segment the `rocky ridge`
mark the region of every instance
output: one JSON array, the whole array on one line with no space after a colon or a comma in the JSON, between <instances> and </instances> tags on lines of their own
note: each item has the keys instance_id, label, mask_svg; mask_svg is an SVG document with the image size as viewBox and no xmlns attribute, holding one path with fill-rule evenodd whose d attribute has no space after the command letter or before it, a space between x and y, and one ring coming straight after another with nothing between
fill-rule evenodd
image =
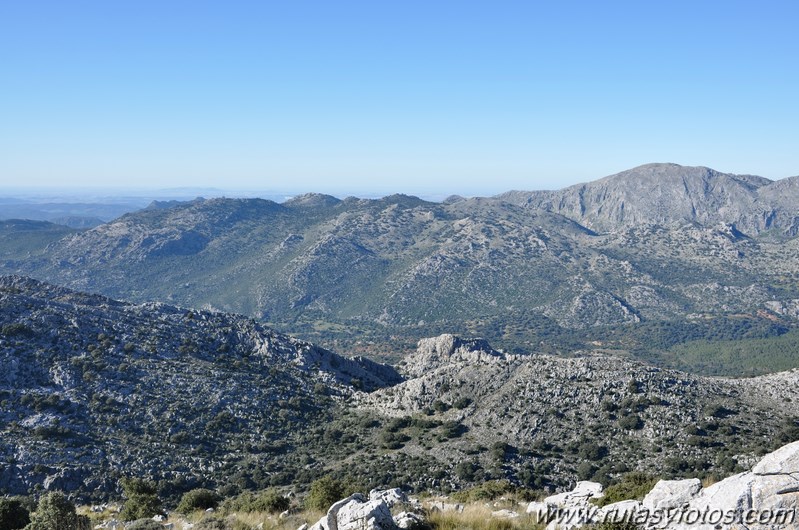
<instances>
[{"instance_id":1,"label":"rocky ridge","mask_svg":"<svg viewBox=\"0 0 799 530\"><path fill-rule=\"evenodd\" d=\"M564 353L591 345L605 329L625 329L662 322L698 327L705 321L730 318L779 333L797 325L799 249L792 226L799 214L792 199L793 182L723 174L704 168L657 165L640 168L585 185L556 192L515 193L493 198L452 199L438 204L400 195L374 200L307 195L279 204L261 199L213 199L171 204L132 213L90 230L58 232L52 228L8 224L0 235L0 271L24 274L73 288L140 302L160 300L186 306L247 314L324 344L375 355L398 355L422 337L448 332L483 336L507 350L520 352L543 349ZM618 349L651 349L656 346L628 334ZM748 213L754 204L774 212L767 226ZM698 338L718 335L711 330Z\"/></svg>"},{"instance_id":2,"label":"rocky ridge","mask_svg":"<svg viewBox=\"0 0 799 530\"><path fill-rule=\"evenodd\" d=\"M0 432L0 489L11 492L26 492L34 486L101 495L114 493L121 473L178 483L223 470L233 477L244 462L269 460L299 441L292 427L323 420L334 403L359 389L368 390L400 381L395 370L362 358L345 358L306 342L277 333L251 319L218 313L187 310L161 304L135 305L84 294L19 277L1 277L0 282Z\"/></svg>"},{"instance_id":3,"label":"rocky ridge","mask_svg":"<svg viewBox=\"0 0 799 530\"><path fill-rule=\"evenodd\" d=\"M623 358L591 354L566 359L548 355L514 355L495 351L486 342L445 335L420 341L417 351L405 357L399 369L409 378L398 385L355 396L358 407L394 417L430 414L461 426L464 434L436 447L423 449L437 457L461 463L473 462L485 470L499 464L524 475L526 470L553 478L605 477L613 472L613 463L636 462L639 468L659 475L677 475L706 466L745 466L799 414L799 370L748 379L709 378L659 368ZM499 440L508 444L494 452L495 459L469 456L475 446L490 447ZM424 450L410 443L406 450L412 453Z\"/></svg>"}]
</instances>

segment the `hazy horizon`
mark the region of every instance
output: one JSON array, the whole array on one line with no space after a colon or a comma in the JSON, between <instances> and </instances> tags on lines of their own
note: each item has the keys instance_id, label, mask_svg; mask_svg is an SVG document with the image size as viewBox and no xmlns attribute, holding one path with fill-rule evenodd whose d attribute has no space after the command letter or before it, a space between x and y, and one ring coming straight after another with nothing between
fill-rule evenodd
<instances>
[{"instance_id":1,"label":"hazy horizon","mask_svg":"<svg viewBox=\"0 0 799 530\"><path fill-rule=\"evenodd\" d=\"M198 198L261 198L281 202L303 194L316 193L331 195L340 199L351 197L373 199L395 194L411 195L430 201L439 202L453 195L468 197L488 197L514 190L486 186L482 189L457 187L449 190L436 188L421 189L381 188L344 189L324 188L320 189L288 188L260 189L226 188L207 186L152 187L136 186L7 186L0 184L0 202L4 199L23 199L40 202L59 199L84 200L92 202L135 200L147 199L152 200L188 200ZM595 181L613 174L596 176L584 181L567 182L556 188L516 188L515 190L526 191L558 190L572 185ZM773 181L781 180L758 174ZM633 168L626 168L617 172L625 171ZM729 172L733 174L744 174L739 172Z\"/></svg>"},{"instance_id":2,"label":"hazy horizon","mask_svg":"<svg viewBox=\"0 0 799 530\"><path fill-rule=\"evenodd\" d=\"M0 5L0 46L5 74L0 109L0 187L129 187L143 188L208 187L237 190L286 190L379 195L393 193L487 195L513 189L557 189L656 161L708 166L723 172L759 174L775 180L799 173L796 131L799 44L793 36L799 4L784 2L674 2L659 4L633 2L548 4L513 1L489 4L442 1L393 4L355 1L272 3L239 0L222 4L187 2L67 3L44 0Z\"/></svg>"}]
</instances>

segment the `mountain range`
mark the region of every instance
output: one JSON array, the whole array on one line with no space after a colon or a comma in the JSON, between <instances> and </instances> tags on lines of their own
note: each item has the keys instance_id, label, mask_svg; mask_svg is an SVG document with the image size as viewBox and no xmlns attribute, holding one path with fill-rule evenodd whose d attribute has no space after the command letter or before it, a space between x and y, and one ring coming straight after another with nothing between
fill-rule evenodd
<instances>
[{"instance_id":1,"label":"mountain range","mask_svg":"<svg viewBox=\"0 0 799 530\"><path fill-rule=\"evenodd\" d=\"M707 168L652 164L555 192L512 192L489 198L452 197L439 204L400 194L375 200L309 194L281 203L257 199L216 199L159 203L88 230L73 230L46 223L0 222L0 273L22 274L68 287L137 302L162 301L188 307L241 313L336 350L395 361L421 338L446 333L485 337L505 351L569 354L579 350L610 350L676 367L721 374L754 374L797 365L798 354L788 341L756 347L779 358L773 368L748 360L724 360L705 343L720 340L770 340L792 331L799 315L799 204L796 177L773 182L761 177L724 174Z\"/></svg>"}]
</instances>

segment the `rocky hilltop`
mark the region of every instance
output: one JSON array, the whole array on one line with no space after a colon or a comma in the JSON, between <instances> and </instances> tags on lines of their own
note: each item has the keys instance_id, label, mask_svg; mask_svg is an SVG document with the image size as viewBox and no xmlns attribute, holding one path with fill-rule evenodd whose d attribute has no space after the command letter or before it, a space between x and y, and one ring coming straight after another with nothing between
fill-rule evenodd
<instances>
[{"instance_id":1,"label":"rocky hilltop","mask_svg":"<svg viewBox=\"0 0 799 530\"><path fill-rule=\"evenodd\" d=\"M57 232L52 226L8 223L0 227L0 271L23 274L73 288L139 302L158 300L194 308L214 309L245 314L333 348L395 358L422 338L447 332L483 336L507 351L545 350L562 353L597 346L649 354L655 351L663 359L681 359L670 348L685 341L775 337L797 326L799 291L799 241L796 236L795 178L774 182L759 177L728 175L708 169L659 164L647 166L557 192L516 192L493 198L451 198L439 204L401 195L369 200L310 194L280 204L260 199L216 199L156 205L89 230ZM678 342L652 341L667 326ZM744 373L742 366L727 367L718 373ZM755 363L749 363L747 373L760 373ZM783 355L782 367L797 365Z\"/></svg>"},{"instance_id":2,"label":"rocky hilltop","mask_svg":"<svg viewBox=\"0 0 799 530\"><path fill-rule=\"evenodd\" d=\"M799 198L799 176L774 182L758 176L726 174L704 167L686 167L675 164L647 164L592 182L568 187L559 191L509 192L498 197L537 211L542 210L559 213L591 229L604 232L642 225L679 225L693 223L704 226L727 224L750 236L771 230L794 237L799 230L799 217L796 205Z\"/></svg>"},{"instance_id":3,"label":"rocky hilltop","mask_svg":"<svg viewBox=\"0 0 799 530\"><path fill-rule=\"evenodd\" d=\"M360 407L397 417L434 412L443 419L461 425L465 436L429 450L441 458L456 454L461 462L468 462L475 446L491 447L499 439L508 445L496 450L497 461L479 461L482 468L498 465L517 466L538 475L598 477L611 473L614 465L636 463L639 469L661 474L681 475L688 471L750 464L752 456L776 439L791 440L794 419L799 413L799 370L749 379L708 378L658 368L621 358L591 354L569 359L547 355L511 355L495 351L486 342L445 335L420 341L418 351L406 357L400 368L409 378L401 384L356 397Z\"/></svg>"}]
</instances>

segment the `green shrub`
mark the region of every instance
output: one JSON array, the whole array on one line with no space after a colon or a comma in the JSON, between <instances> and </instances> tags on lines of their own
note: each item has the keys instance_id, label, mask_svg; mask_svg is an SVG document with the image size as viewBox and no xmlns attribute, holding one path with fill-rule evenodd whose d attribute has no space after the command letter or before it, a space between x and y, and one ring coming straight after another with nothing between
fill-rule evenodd
<instances>
[{"instance_id":1,"label":"green shrub","mask_svg":"<svg viewBox=\"0 0 799 530\"><path fill-rule=\"evenodd\" d=\"M216 509L221 501L221 497L213 491L201 488L189 491L183 495L180 502L177 507L176 511L183 514L187 514L199 510L206 510L210 508Z\"/></svg>"},{"instance_id":2,"label":"green shrub","mask_svg":"<svg viewBox=\"0 0 799 530\"><path fill-rule=\"evenodd\" d=\"M453 403L453 407L460 410L467 408L472 402L471 398L466 397L462 397L458 399Z\"/></svg>"},{"instance_id":3,"label":"green shrub","mask_svg":"<svg viewBox=\"0 0 799 530\"><path fill-rule=\"evenodd\" d=\"M21 529L30 523L30 514L19 499L12 499L0 498L0 528L7 530L16 530Z\"/></svg>"},{"instance_id":4,"label":"green shrub","mask_svg":"<svg viewBox=\"0 0 799 530\"><path fill-rule=\"evenodd\" d=\"M440 432L440 437L444 439L448 439L455 438L459 437L466 432L467 428L463 425L456 421L447 421L439 428Z\"/></svg>"},{"instance_id":5,"label":"green shrub","mask_svg":"<svg viewBox=\"0 0 799 530\"><path fill-rule=\"evenodd\" d=\"M441 413L446 412L450 407L448 404L439 400L437 400L433 402L432 406L435 411Z\"/></svg>"},{"instance_id":6,"label":"green shrub","mask_svg":"<svg viewBox=\"0 0 799 530\"><path fill-rule=\"evenodd\" d=\"M454 471L459 478L465 481L471 482L478 478L478 474L482 471L482 468L477 461L462 461L455 466Z\"/></svg>"},{"instance_id":7,"label":"green shrub","mask_svg":"<svg viewBox=\"0 0 799 530\"><path fill-rule=\"evenodd\" d=\"M486 482L474 487L451 494L451 498L456 501L465 503L479 501L488 501L496 499L505 494L514 492L516 490L508 480L495 480Z\"/></svg>"},{"instance_id":8,"label":"green shrub","mask_svg":"<svg viewBox=\"0 0 799 530\"><path fill-rule=\"evenodd\" d=\"M578 455L581 459L585 460L596 461L600 460L606 456L608 452L607 447L591 442L585 442L579 446Z\"/></svg>"},{"instance_id":9,"label":"green shrub","mask_svg":"<svg viewBox=\"0 0 799 530\"><path fill-rule=\"evenodd\" d=\"M344 497L345 490L343 484L330 476L326 476L313 482L309 493L304 503L308 509L326 512L331 505Z\"/></svg>"},{"instance_id":10,"label":"green shrub","mask_svg":"<svg viewBox=\"0 0 799 530\"><path fill-rule=\"evenodd\" d=\"M618 422L619 427L625 430L635 430L639 429L643 427L643 422L640 417L636 414L632 414L621 417Z\"/></svg>"},{"instance_id":11,"label":"green shrub","mask_svg":"<svg viewBox=\"0 0 799 530\"><path fill-rule=\"evenodd\" d=\"M250 492L245 492L232 499L226 500L223 506L223 510L227 513L238 512L259 512L278 513L287 510L290 506L290 501L272 487L257 494Z\"/></svg>"},{"instance_id":12,"label":"green shrub","mask_svg":"<svg viewBox=\"0 0 799 530\"><path fill-rule=\"evenodd\" d=\"M3 325L0 329L0 334L1 334L7 337L31 337L35 335L34 331L29 327L22 323L14 323Z\"/></svg>"},{"instance_id":13,"label":"green shrub","mask_svg":"<svg viewBox=\"0 0 799 530\"><path fill-rule=\"evenodd\" d=\"M76 514L75 507L62 493L56 492L48 494L41 498L35 512L31 517L31 523L24 529L29 530L78 530L84 525L83 518Z\"/></svg>"},{"instance_id":14,"label":"green shrub","mask_svg":"<svg viewBox=\"0 0 799 530\"><path fill-rule=\"evenodd\" d=\"M153 483L139 479L122 479L121 482L124 492L124 494L127 499L120 514L120 518L124 521L135 521L139 519L151 518L156 515L165 515L161 502L157 495L157 490Z\"/></svg>"},{"instance_id":15,"label":"green shrub","mask_svg":"<svg viewBox=\"0 0 799 530\"><path fill-rule=\"evenodd\" d=\"M605 506L619 501L636 499L641 500L650 492L657 482L657 479L640 472L631 472L624 475L621 480L605 489L604 496L595 501L598 506Z\"/></svg>"},{"instance_id":16,"label":"green shrub","mask_svg":"<svg viewBox=\"0 0 799 530\"><path fill-rule=\"evenodd\" d=\"M253 511L276 513L282 512L286 510L290 507L290 503L289 499L280 494L277 490L271 488L263 491L254 498L251 506Z\"/></svg>"}]
</instances>

